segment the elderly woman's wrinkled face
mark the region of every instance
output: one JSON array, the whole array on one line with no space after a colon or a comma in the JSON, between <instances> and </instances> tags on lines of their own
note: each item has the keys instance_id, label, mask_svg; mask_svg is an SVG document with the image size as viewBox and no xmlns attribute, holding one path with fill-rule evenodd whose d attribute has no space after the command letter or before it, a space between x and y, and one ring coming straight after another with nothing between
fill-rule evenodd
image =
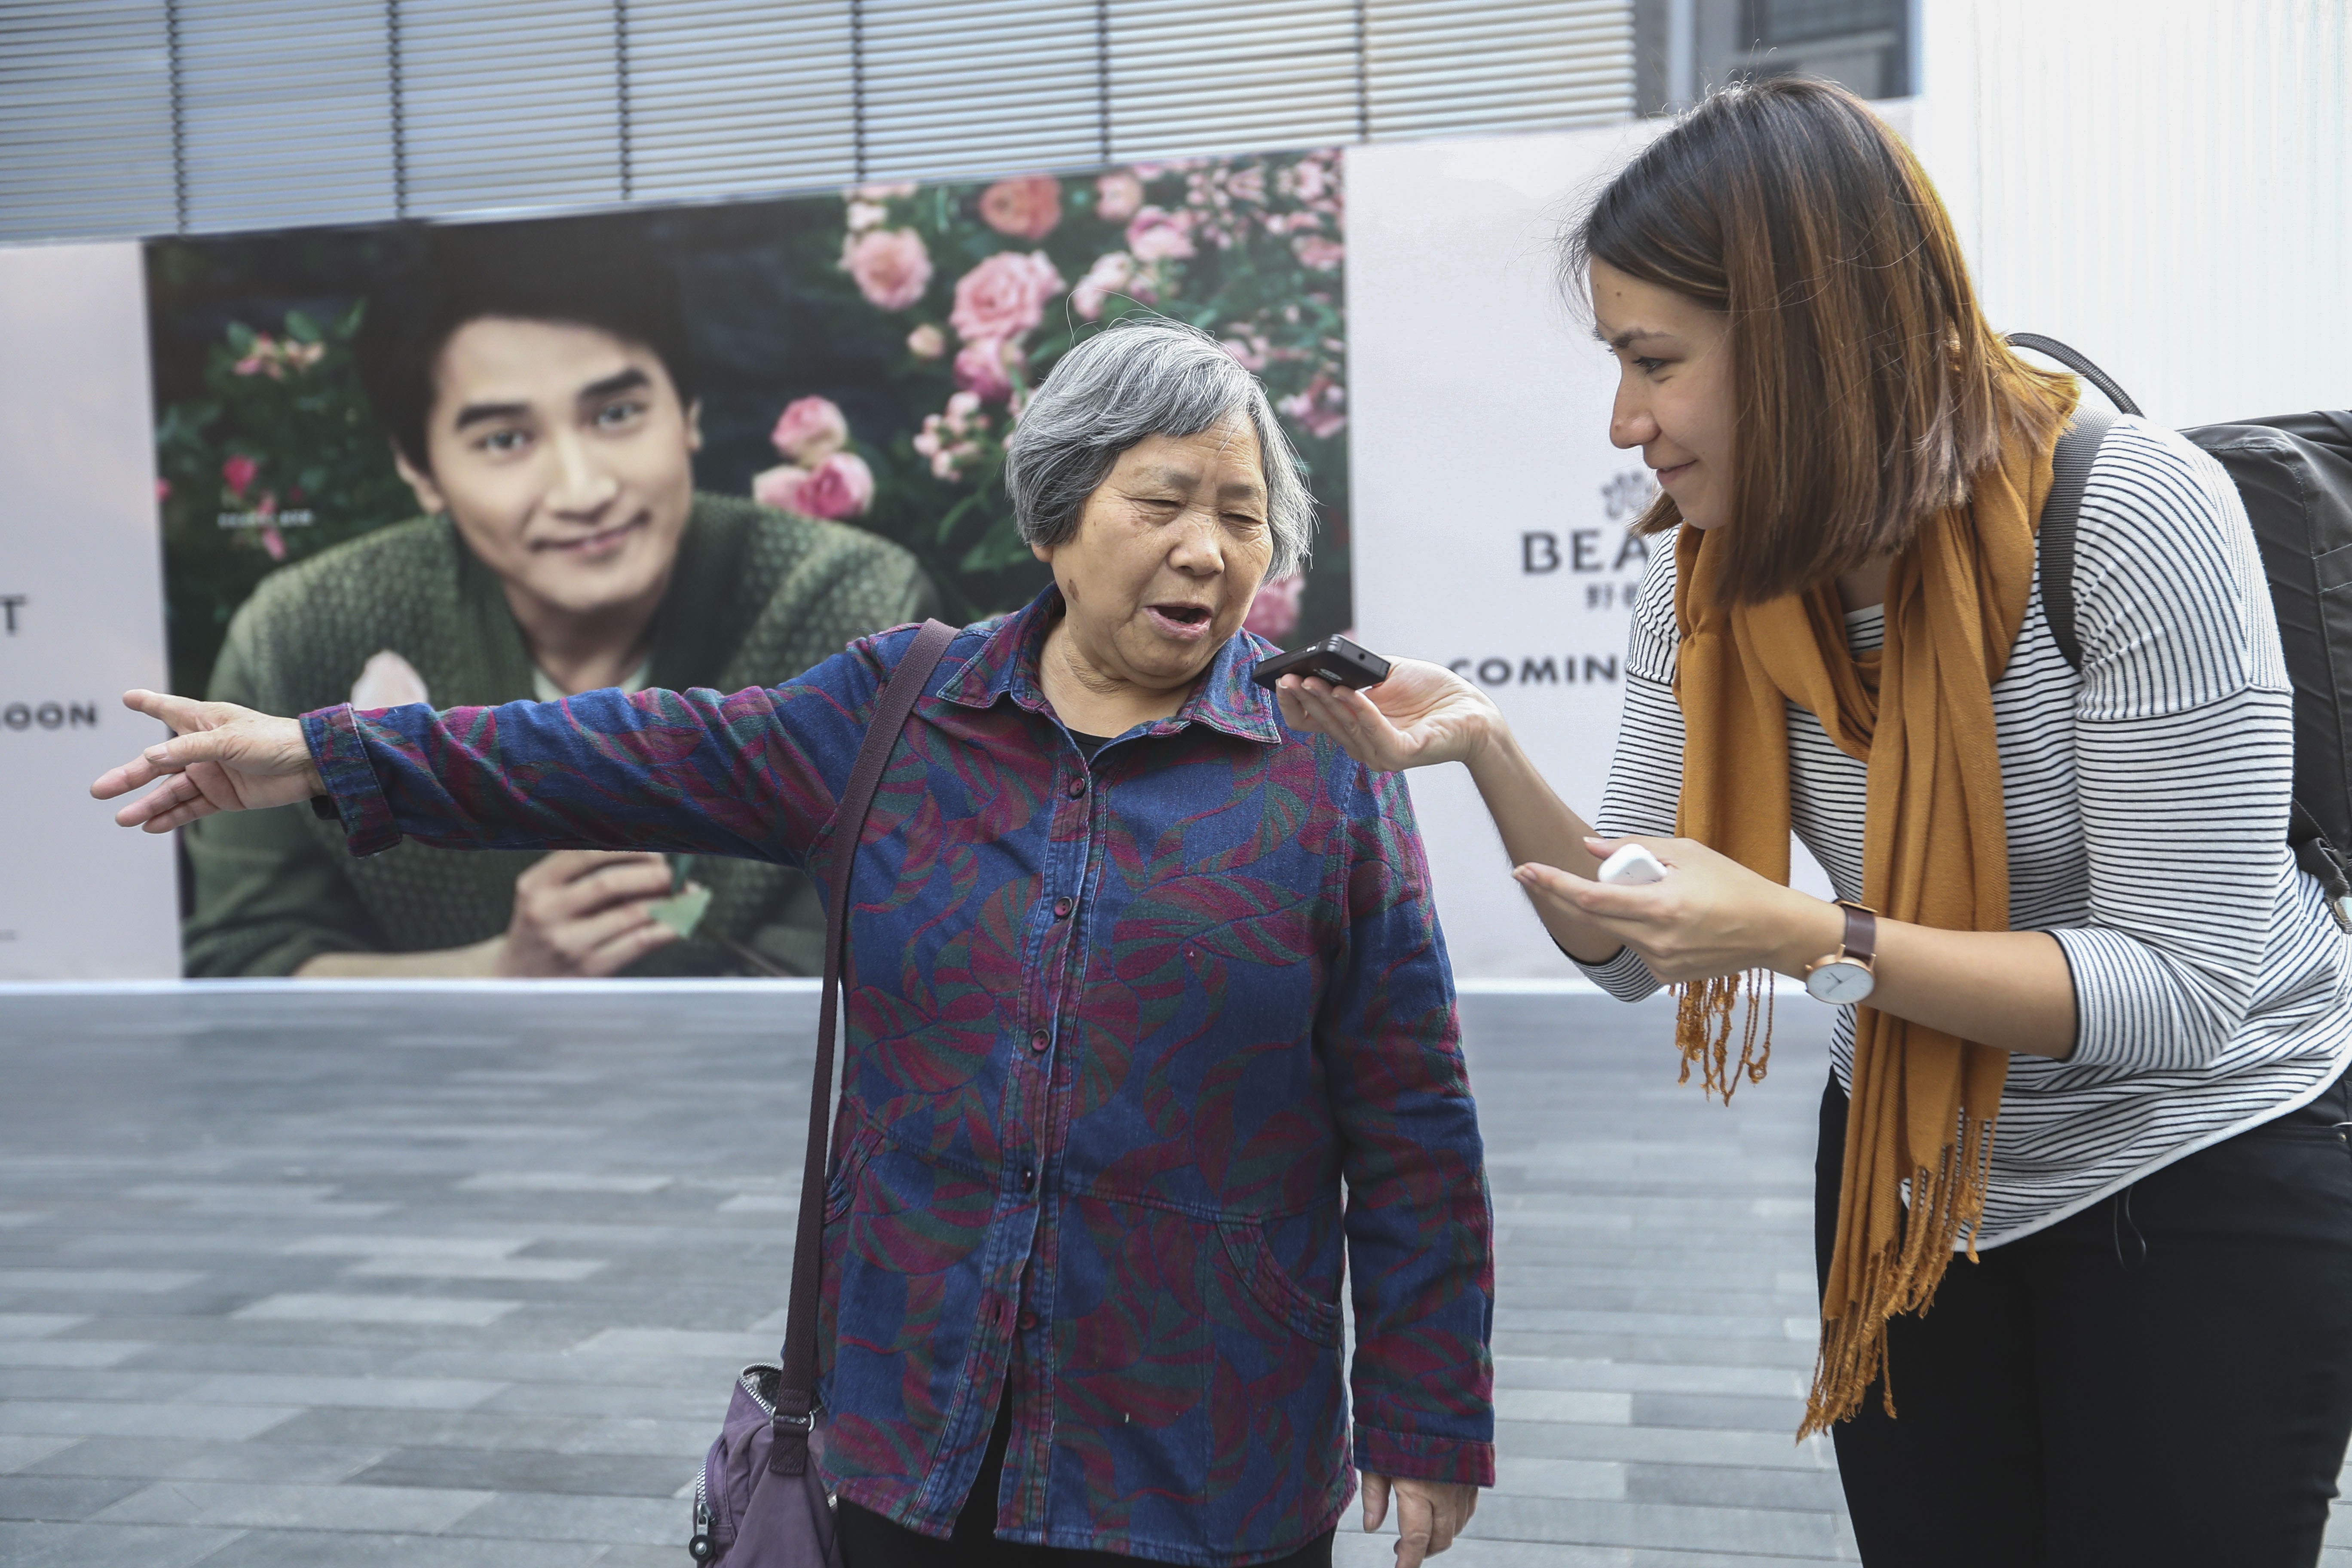
<instances>
[{"instance_id":1,"label":"elderly woman's wrinkled face","mask_svg":"<svg viewBox=\"0 0 2352 1568\"><path fill-rule=\"evenodd\" d=\"M1150 436L1122 454L1086 502L1074 534L1057 545L1034 547L1037 556L1050 563L1067 605L1067 631L1093 679L1153 691L1171 691L1195 680L1242 624L1269 564L1273 549L1260 445L1247 419L1236 419L1192 437Z\"/></svg>"}]
</instances>

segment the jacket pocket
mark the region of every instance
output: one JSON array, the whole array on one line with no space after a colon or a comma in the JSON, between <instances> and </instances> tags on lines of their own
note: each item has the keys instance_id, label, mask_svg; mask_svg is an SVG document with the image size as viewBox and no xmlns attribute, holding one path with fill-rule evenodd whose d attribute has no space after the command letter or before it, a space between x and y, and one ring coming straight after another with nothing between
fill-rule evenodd
<instances>
[{"instance_id":1,"label":"jacket pocket","mask_svg":"<svg viewBox=\"0 0 2352 1568\"><path fill-rule=\"evenodd\" d=\"M1320 1300L1301 1286L1274 1255L1259 1223L1247 1219L1219 1219L1217 1231L1233 1268L1253 1299L1271 1318L1302 1337L1325 1347L1339 1347L1342 1337L1342 1318L1338 1303Z\"/></svg>"},{"instance_id":2,"label":"jacket pocket","mask_svg":"<svg viewBox=\"0 0 2352 1568\"><path fill-rule=\"evenodd\" d=\"M840 1150L826 1188L824 1218L828 1228L847 1213L855 1198L860 1174L883 1140L880 1131L863 1121Z\"/></svg>"}]
</instances>

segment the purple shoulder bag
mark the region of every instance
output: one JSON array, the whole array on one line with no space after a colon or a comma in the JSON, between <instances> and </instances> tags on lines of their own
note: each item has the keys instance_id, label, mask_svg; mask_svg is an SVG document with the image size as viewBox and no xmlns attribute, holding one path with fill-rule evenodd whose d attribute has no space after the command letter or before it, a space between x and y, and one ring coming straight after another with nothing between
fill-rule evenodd
<instances>
[{"instance_id":1,"label":"purple shoulder bag","mask_svg":"<svg viewBox=\"0 0 2352 1568\"><path fill-rule=\"evenodd\" d=\"M842 1568L831 1497L810 1458L823 1450L814 1393L834 1062L852 866L874 795L911 710L956 633L938 620L929 620L887 680L834 819L823 993L786 1329L779 1367L755 1363L740 1373L721 1430L697 1480L689 1553L695 1562L733 1568Z\"/></svg>"}]
</instances>

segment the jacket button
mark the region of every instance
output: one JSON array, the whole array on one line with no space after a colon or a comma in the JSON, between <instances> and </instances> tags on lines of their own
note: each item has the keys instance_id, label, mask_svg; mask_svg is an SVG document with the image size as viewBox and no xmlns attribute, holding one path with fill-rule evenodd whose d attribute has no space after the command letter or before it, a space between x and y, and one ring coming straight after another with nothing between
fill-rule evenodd
<instances>
[{"instance_id":1,"label":"jacket button","mask_svg":"<svg viewBox=\"0 0 2352 1568\"><path fill-rule=\"evenodd\" d=\"M1023 1312L1019 1320L1019 1328L1024 1331L1034 1331L1038 1325L1038 1320L1033 1312Z\"/></svg>"},{"instance_id":2,"label":"jacket button","mask_svg":"<svg viewBox=\"0 0 2352 1568\"><path fill-rule=\"evenodd\" d=\"M1050 1037L1047 1031L1041 1029L1033 1033L1030 1041L1031 1049L1036 1052L1042 1052L1047 1049L1050 1043Z\"/></svg>"},{"instance_id":3,"label":"jacket button","mask_svg":"<svg viewBox=\"0 0 2352 1568\"><path fill-rule=\"evenodd\" d=\"M1034 1190L1036 1183L1036 1173L1034 1167L1024 1166L1021 1173L1021 1188L1025 1192Z\"/></svg>"},{"instance_id":4,"label":"jacket button","mask_svg":"<svg viewBox=\"0 0 2352 1568\"><path fill-rule=\"evenodd\" d=\"M1075 800L1082 797L1087 794L1088 787L1087 778L1083 774L1073 777L1066 787L1067 797Z\"/></svg>"},{"instance_id":5,"label":"jacket button","mask_svg":"<svg viewBox=\"0 0 2352 1568\"><path fill-rule=\"evenodd\" d=\"M1055 900L1053 909L1055 916L1057 920L1068 918L1075 907L1074 900L1066 896Z\"/></svg>"}]
</instances>

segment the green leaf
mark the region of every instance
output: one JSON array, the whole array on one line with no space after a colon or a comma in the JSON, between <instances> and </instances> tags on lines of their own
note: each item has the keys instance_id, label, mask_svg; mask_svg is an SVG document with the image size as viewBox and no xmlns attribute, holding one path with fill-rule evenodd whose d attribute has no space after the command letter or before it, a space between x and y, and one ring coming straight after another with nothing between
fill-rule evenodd
<instances>
[{"instance_id":1,"label":"green leaf","mask_svg":"<svg viewBox=\"0 0 2352 1568\"><path fill-rule=\"evenodd\" d=\"M232 321L226 325L226 335L229 344L239 358L251 353L255 344L256 335L252 329L242 322Z\"/></svg>"},{"instance_id":2,"label":"green leaf","mask_svg":"<svg viewBox=\"0 0 2352 1568\"><path fill-rule=\"evenodd\" d=\"M295 310L288 311L285 318L285 330L289 336L303 343L316 343L321 342L320 329L306 312Z\"/></svg>"}]
</instances>

